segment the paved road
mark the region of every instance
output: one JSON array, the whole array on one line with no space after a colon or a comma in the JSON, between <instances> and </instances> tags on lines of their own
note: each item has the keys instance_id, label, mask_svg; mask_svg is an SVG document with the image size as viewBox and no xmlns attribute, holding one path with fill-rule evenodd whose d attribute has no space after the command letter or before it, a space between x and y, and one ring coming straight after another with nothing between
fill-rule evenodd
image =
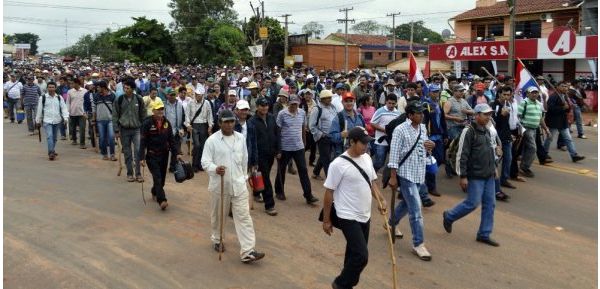
<instances>
[{"instance_id":1,"label":"paved road","mask_svg":"<svg viewBox=\"0 0 600 289\"><path fill-rule=\"evenodd\" d=\"M231 222L225 225L227 250L221 263L210 247L207 179L205 174L197 175L194 180L179 185L169 179L166 188L170 205L166 212L161 212L155 203L142 204L140 186L116 177L116 163L100 160L91 149L82 150L63 141L58 145L59 161L48 162L44 144L38 143L37 138L27 136L25 127L4 123L4 288L327 288L341 267L345 243L341 232L336 230L331 238L323 234L316 219L320 208L304 205L297 177L289 176L287 187L288 200L275 205L280 213L277 217L266 216L258 203L252 214L257 235L257 247L268 254L259 264L246 265L239 262L238 245ZM494 236L503 246L493 248L474 242L479 220L479 211L456 223L452 234L444 233L441 222L441 212L457 203L464 196L457 188L456 179L439 178L443 195L434 207L424 209L426 245L434 256L432 262L422 262L411 254L410 230L406 219L399 224L406 237L395 244L399 288L597 288L597 129L586 128L591 139L577 142L578 149L589 158L581 164L569 163L565 152L551 151L556 162L550 167L533 167L537 177L509 192L513 196L511 203L497 203ZM371 257L357 288L391 288L390 258L380 215L373 215L369 247ZM321 184L313 181L314 193L320 197L323 192ZM150 183L145 184L147 197Z\"/></svg>"}]
</instances>

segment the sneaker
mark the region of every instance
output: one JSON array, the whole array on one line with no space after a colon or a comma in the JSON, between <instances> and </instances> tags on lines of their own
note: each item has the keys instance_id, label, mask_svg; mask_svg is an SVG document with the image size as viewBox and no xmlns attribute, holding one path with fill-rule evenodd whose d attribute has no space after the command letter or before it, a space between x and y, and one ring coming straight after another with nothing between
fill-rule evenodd
<instances>
[{"instance_id":1,"label":"sneaker","mask_svg":"<svg viewBox=\"0 0 600 289\"><path fill-rule=\"evenodd\" d=\"M398 227L396 227L394 233L396 238L398 238L402 239L404 235L403 234Z\"/></svg>"},{"instance_id":2,"label":"sneaker","mask_svg":"<svg viewBox=\"0 0 600 289\"><path fill-rule=\"evenodd\" d=\"M223 243L216 243L214 244L213 245L213 249L217 252L225 252L225 247Z\"/></svg>"},{"instance_id":3,"label":"sneaker","mask_svg":"<svg viewBox=\"0 0 600 289\"><path fill-rule=\"evenodd\" d=\"M254 196L254 201L259 203L263 203L264 201L263 197L261 195L258 195Z\"/></svg>"},{"instance_id":4,"label":"sneaker","mask_svg":"<svg viewBox=\"0 0 600 289\"><path fill-rule=\"evenodd\" d=\"M306 199L307 204L311 205L315 203L319 202L319 199L313 196L311 196Z\"/></svg>"},{"instance_id":5,"label":"sneaker","mask_svg":"<svg viewBox=\"0 0 600 289\"><path fill-rule=\"evenodd\" d=\"M242 262L245 263L249 263L260 260L261 259L265 257L265 253L259 252L255 250L253 250L248 253L243 255L241 259Z\"/></svg>"},{"instance_id":6,"label":"sneaker","mask_svg":"<svg viewBox=\"0 0 600 289\"><path fill-rule=\"evenodd\" d=\"M509 198L511 197L503 192L497 192L495 196L496 200L500 201L504 201L507 202Z\"/></svg>"},{"instance_id":7,"label":"sneaker","mask_svg":"<svg viewBox=\"0 0 600 289\"><path fill-rule=\"evenodd\" d=\"M494 240L490 238L477 237L476 240L478 242L480 242L491 246L498 247L500 246L500 244Z\"/></svg>"},{"instance_id":8,"label":"sneaker","mask_svg":"<svg viewBox=\"0 0 600 289\"><path fill-rule=\"evenodd\" d=\"M533 178L535 176L533 172L529 169L522 169L521 167L520 172L520 173L524 176L528 178Z\"/></svg>"},{"instance_id":9,"label":"sneaker","mask_svg":"<svg viewBox=\"0 0 600 289\"><path fill-rule=\"evenodd\" d=\"M572 157L572 161L575 162L581 161L581 160L585 159L585 156L577 155L576 155Z\"/></svg>"},{"instance_id":10,"label":"sneaker","mask_svg":"<svg viewBox=\"0 0 600 289\"><path fill-rule=\"evenodd\" d=\"M127 182L134 182L135 180L136 179L132 176L127 176Z\"/></svg>"},{"instance_id":11,"label":"sneaker","mask_svg":"<svg viewBox=\"0 0 600 289\"><path fill-rule=\"evenodd\" d=\"M160 207L162 211L163 210L164 211L168 206L168 205L167 201L163 201L160 203Z\"/></svg>"},{"instance_id":12,"label":"sneaker","mask_svg":"<svg viewBox=\"0 0 600 289\"><path fill-rule=\"evenodd\" d=\"M49 160L52 161L54 161L56 157L55 154L50 154L49 156Z\"/></svg>"},{"instance_id":13,"label":"sneaker","mask_svg":"<svg viewBox=\"0 0 600 289\"><path fill-rule=\"evenodd\" d=\"M270 216L276 216L278 213L275 208L268 208L270 209L266 209L265 212L267 214Z\"/></svg>"},{"instance_id":14,"label":"sneaker","mask_svg":"<svg viewBox=\"0 0 600 289\"><path fill-rule=\"evenodd\" d=\"M422 206L425 207L431 207L436 204L435 203L434 201L428 198L429 199L422 200Z\"/></svg>"},{"instance_id":15,"label":"sneaker","mask_svg":"<svg viewBox=\"0 0 600 289\"><path fill-rule=\"evenodd\" d=\"M445 230L447 233L451 233L452 231L452 222L448 221L447 218L447 211L444 211L443 214L443 226Z\"/></svg>"},{"instance_id":16,"label":"sneaker","mask_svg":"<svg viewBox=\"0 0 600 289\"><path fill-rule=\"evenodd\" d=\"M420 259L424 261L429 261L432 259L431 255L425 247L424 244L420 244L419 246L415 247L413 247L413 254L417 255L419 258Z\"/></svg>"},{"instance_id":17,"label":"sneaker","mask_svg":"<svg viewBox=\"0 0 600 289\"><path fill-rule=\"evenodd\" d=\"M502 187L512 188L510 189L516 189L516 187L511 183L507 181L503 182L501 184Z\"/></svg>"},{"instance_id":18,"label":"sneaker","mask_svg":"<svg viewBox=\"0 0 600 289\"><path fill-rule=\"evenodd\" d=\"M582 136L578 136L578 138L582 139L586 139L589 138L585 135L580 135Z\"/></svg>"},{"instance_id":19,"label":"sneaker","mask_svg":"<svg viewBox=\"0 0 600 289\"><path fill-rule=\"evenodd\" d=\"M143 176L138 176L137 175L136 180L138 183L143 183L144 182L144 178L141 177Z\"/></svg>"}]
</instances>

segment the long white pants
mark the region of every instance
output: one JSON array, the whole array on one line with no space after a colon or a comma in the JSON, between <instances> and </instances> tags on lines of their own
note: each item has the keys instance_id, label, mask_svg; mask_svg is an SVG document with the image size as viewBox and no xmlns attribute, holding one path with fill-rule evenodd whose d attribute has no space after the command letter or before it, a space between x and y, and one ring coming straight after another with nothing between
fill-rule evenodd
<instances>
[{"instance_id":1,"label":"long white pants","mask_svg":"<svg viewBox=\"0 0 600 289\"><path fill-rule=\"evenodd\" d=\"M241 256L255 249L255 232L253 226L253 222L250 215L249 208L248 191L238 196L232 196L225 191L224 196L223 212L224 216L223 221L225 222L228 218L229 206L231 202L234 223L240 246L240 254ZM216 244L219 243L220 237L220 192L214 193L211 193L211 228L212 232L211 237L211 241Z\"/></svg>"}]
</instances>

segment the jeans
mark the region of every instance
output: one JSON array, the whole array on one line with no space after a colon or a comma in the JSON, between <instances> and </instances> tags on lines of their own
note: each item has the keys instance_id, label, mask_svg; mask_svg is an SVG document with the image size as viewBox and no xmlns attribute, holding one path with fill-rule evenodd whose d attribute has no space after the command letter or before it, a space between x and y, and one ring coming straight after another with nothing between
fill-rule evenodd
<instances>
[{"instance_id":1,"label":"jeans","mask_svg":"<svg viewBox=\"0 0 600 289\"><path fill-rule=\"evenodd\" d=\"M544 143L544 147L546 151L550 151L549 150L550 145L557 134L559 135L559 137L563 139L565 145L567 146L570 156L573 157L577 155L576 149L574 144L572 141L568 128L561 129L551 128L550 129L550 136L546 139Z\"/></svg>"},{"instance_id":2,"label":"jeans","mask_svg":"<svg viewBox=\"0 0 600 289\"><path fill-rule=\"evenodd\" d=\"M8 97L7 99L8 105L9 117L12 123L15 119L15 110L19 109L20 101L20 99L15 99Z\"/></svg>"},{"instance_id":3,"label":"jeans","mask_svg":"<svg viewBox=\"0 0 600 289\"><path fill-rule=\"evenodd\" d=\"M520 168L525 171L529 170L531 166L536 155L536 145L535 141L536 135L536 129L527 128L523 134L522 139L523 149L522 154L522 158Z\"/></svg>"},{"instance_id":4,"label":"jeans","mask_svg":"<svg viewBox=\"0 0 600 289\"><path fill-rule=\"evenodd\" d=\"M501 171L500 182L503 183L507 181L510 176L510 169L512 161L512 141L508 141L510 142L503 142L502 145L502 149L503 155Z\"/></svg>"},{"instance_id":5,"label":"jeans","mask_svg":"<svg viewBox=\"0 0 600 289\"><path fill-rule=\"evenodd\" d=\"M259 153L258 160L258 171L262 174L264 185L264 190L261 192L253 194L256 196L262 194L265 206L265 209L269 209L275 207L275 202L273 196L273 190L272 183L270 179L270 173L275 159L275 155L260 155Z\"/></svg>"},{"instance_id":6,"label":"jeans","mask_svg":"<svg viewBox=\"0 0 600 289\"><path fill-rule=\"evenodd\" d=\"M416 247L424 242L424 237L423 233L424 229L423 218L421 211L421 198L419 192L421 184L413 183L401 177L397 176L401 193L402 193L403 199L399 202L394 211L394 221L390 217L389 224L397 225L402 218L408 213L409 215L409 220L413 238L413 246Z\"/></svg>"},{"instance_id":7,"label":"jeans","mask_svg":"<svg viewBox=\"0 0 600 289\"><path fill-rule=\"evenodd\" d=\"M96 122L99 138L99 147L100 151L103 156L107 156L108 151L107 148L109 149L110 155L115 156L115 139L114 133L113 124L111 120L100 120Z\"/></svg>"},{"instance_id":8,"label":"jeans","mask_svg":"<svg viewBox=\"0 0 600 289\"><path fill-rule=\"evenodd\" d=\"M493 228L495 204L495 177L491 177L486 179L480 179L468 178L467 194L467 198L453 208L447 211L446 220L452 223L467 215L476 209L481 202L482 205L480 226L477 235L477 237L485 239L489 238Z\"/></svg>"},{"instance_id":9,"label":"jeans","mask_svg":"<svg viewBox=\"0 0 600 289\"><path fill-rule=\"evenodd\" d=\"M329 166L332 160L331 155L334 148L329 137L324 135L317 141L317 145L319 152L319 158L313 170L313 175L319 175L322 167L327 177Z\"/></svg>"},{"instance_id":10,"label":"jeans","mask_svg":"<svg viewBox=\"0 0 600 289\"><path fill-rule=\"evenodd\" d=\"M37 104L33 105L25 105L24 108L26 115L26 119L28 127L28 131L30 132L34 132L35 126L34 121L35 123L35 117L37 109Z\"/></svg>"},{"instance_id":11,"label":"jeans","mask_svg":"<svg viewBox=\"0 0 600 289\"><path fill-rule=\"evenodd\" d=\"M374 150L373 165L376 172L377 172L385 165L385 161L387 154L389 150L389 146L385 146L376 144L374 144Z\"/></svg>"},{"instance_id":12,"label":"jeans","mask_svg":"<svg viewBox=\"0 0 600 289\"><path fill-rule=\"evenodd\" d=\"M425 177L425 184L428 191L430 192L434 190L436 190L437 184L436 180L436 176L435 174L426 172Z\"/></svg>"},{"instance_id":13,"label":"jeans","mask_svg":"<svg viewBox=\"0 0 600 289\"><path fill-rule=\"evenodd\" d=\"M134 176L133 163L135 160L135 169L136 177L141 176L139 156L140 140L140 129L136 128L132 129L122 128L120 133L121 135L121 141L123 152L125 159L127 170L127 176Z\"/></svg>"},{"instance_id":14,"label":"jeans","mask_svg":"<svg viewBox=\"0 0 600 289\"><path fill-rule=\"evenodd\" d=\"M581 107L577 105L576 104L573 108L575 121L577 130L578 136L579 137L583 136L584 134L582 119L582 114Z\"/></svg>"},{"instance_id":15,"label":"jeans","mask_svg":"<svg viewBox=\"0 0 600 289\"><path fill-rule=\"evenodd\" d=\"M345 251L344 266L340 274L334 280L335 284L342 288L352 288L358 284L361 273L368 263L368 244L370 225L370 220L365 223L361 223L354 220L348 220L339 218L340 228L341 229L347 242Z\"/></svg>"},{"instance_id":16,"label":"jeans","mask_svg":"<svg viewBox=\"0 0 600 289\"><path fill-rule=\"evenodd\" d=\"M76 142L77 136L77 127L79 127L79 144L83 146L84 144L85 146L85 132L86 122L84 116L70 116L69 119L69 131L70 137L73 142Z\"/></svg>"},{"instance_id":17,"label":"jeans","mask_svg":"<svg viewBox=\"0 0 600 289\"><path fill-rule=\"evenodd\" d=\"M55 153L55 146L57 141L57 137L59 124L54 124L44 123L43 126L44 129L47 137L47 143L48 155L52 154L50 153Z\"/></svg>"},{"instance_id":18,"label":"jeans","mask_svg":"<svg viewBox=\"0 0 600 289\"><path fill-rule=\"evenodd\" d=\"M194 123L192 125L193 129L192 136L193 146L192 155L193 153L192 160L192 165L194 169L202 169L201 162L202 154L204 147L206 141L208 137L208 123Z\"/></svg>"},{"instance_id":19,"label":"jeans","mask_svg":"<svg viewBox=\"0 0 600 289\"><path fill-rule=\"evenodd\" d=\"M303 191L304 198L308 199L313 196L311 190L311 184L308 175L306 166L305 155L304 149L296 151L281 151L281 158L278 167L275 186L275 190L276 194L281 195L285 195L284 189L285 183L286 172L286 168L288 164L293 159L296 164L297 169Z\"/></svg>"},{"instance_id":20,"label":"jeans","mask_svg":"<svg viewBox=\"0 0 600 289\"><path fill-rule=\"evenodd\" d=\"M146 161L149 170L152 175L153 185L151 191L152 195L157 197L155 198L159 204L164 201L167 201L164 189L166 174L168 160L169 156L168 153L155 155L151 154L147 154Z\"/></svg>"}]
</instances>

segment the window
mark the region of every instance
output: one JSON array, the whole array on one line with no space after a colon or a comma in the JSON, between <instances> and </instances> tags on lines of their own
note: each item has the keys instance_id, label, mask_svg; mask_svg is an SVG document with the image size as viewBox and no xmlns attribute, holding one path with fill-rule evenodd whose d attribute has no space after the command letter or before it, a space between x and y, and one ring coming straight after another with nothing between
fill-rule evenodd
<instances>
[{"instance_id":1,"label":"window","mask_svg":"<svg viewBox=\"0 0 600 289\"><path fill-rule=\"evenodd\" d=\"M481 38L485 38L486 36L486 26L484 25L477 25L475 29L476 31L476 38L481 37Z\"/></svg>"},{"instance_id":2,"label":"window","mask_svg":"<svg viewBox=\"0 0 600 289\"><path fill-rule=\"evenodd\" d=\"M404 52L402 53L401 54L401 58L407 58L408 57L408 53Z\"/></svg>"},{"instance_id":3,"label":"window","mask_svg":"<svg viewBox=\"0 0 600 289\"><path fill-rule=\"evenodd\" d=\"M500 23L496 24L489 24L487 30L487 37L491 38L492 37L505 36L504 35L504 25L503 23Z\"/></svg>"},{"instance_id":4,"label":"window","mask_svg":"<svg viewBox=\"0 0 600 289\"><path fill-rule=\"evenodd\" d=\"M516 32L520 32L520 35L516 34L515 39L520 39L541 38L541 20L537 20L535 21L529 21L517 22L515 26L516 26Z\"/></svg>"},{"instance_id":5,"label":"window","mask_svg":"<svg viewBox=\"0 0 600 289\"><path fill-rule=\"evenodd\" d=\"M390 52L388 54L388 60L393 60L393 54L394 53Z\"/></svg>"},{"instance_id":6,"label":"window","mask_svg":"<svg viewBox=\"0 0 600 289\"><path fill-rule=\"evenodd\" d=\"M373 53L371 52L365 52L364 55L364 59L367 60L372 60L373 58Z\"/></svg>"}]
</instances>

